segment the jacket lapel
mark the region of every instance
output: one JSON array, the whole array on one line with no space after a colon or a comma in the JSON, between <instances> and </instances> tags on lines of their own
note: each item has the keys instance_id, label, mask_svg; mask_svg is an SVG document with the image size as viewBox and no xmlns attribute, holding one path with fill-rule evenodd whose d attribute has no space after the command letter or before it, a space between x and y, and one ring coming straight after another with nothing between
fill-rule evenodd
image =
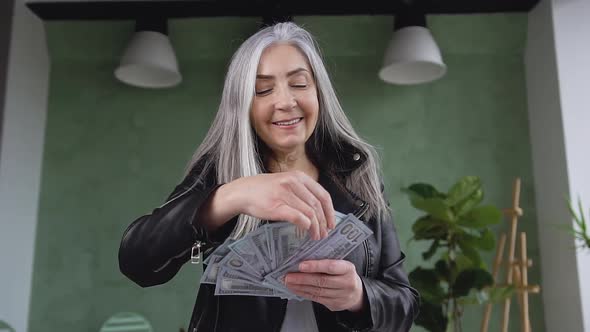
<instances>
[{"instance_id":1,"label":"jacket lapel","mask_svg":"<svg viewBox=\"0 0 590 332\"><path fill-rule=\"evenodd\" d=\"M332 175L324 171L320 171L319 177L318 181L330 195L331 197L334 209L339 212L345 214L354 213L358 210L357 201L341 182Z\"/></svg>"}]
</instances>

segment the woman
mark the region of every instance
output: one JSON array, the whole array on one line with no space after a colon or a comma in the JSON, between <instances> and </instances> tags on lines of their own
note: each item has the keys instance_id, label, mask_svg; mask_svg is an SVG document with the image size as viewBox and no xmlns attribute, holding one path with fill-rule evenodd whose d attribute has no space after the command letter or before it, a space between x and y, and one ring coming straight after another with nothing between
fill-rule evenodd
<instances>
[{"instance_id":1,"label":"woman","mask_svg":"<svg viewBox=\"0 0 590 332\"><path fill-rule=\"evenodd\" d=\"M334 210L347 214L352 212L373 231L373 235L343 260L322 260L302 262L299 272L288 274L284 281L290 290L308 301L295 302L273 297L231 296L214 296L214 285L201 284L188 331L346 331L351 330L408 331L418 311L419 294L410 286L402 265L405 257L400 248L380 179L380 168L375 150L355 133L339 103L312 36L294 23L279 23L259 31L244 42L234 55L228 70L218 113L210 129L189 165L185 178L175 189L163 205L133 222L123 236L119 253L120 270L133 281L144 287L165 283L172 278L189 258L194 244L209 252L228 237L239 238L258 227L262 220L291 222L308 231L313 239L325 238L335 224Z\"/></svg>"}]
</instances>

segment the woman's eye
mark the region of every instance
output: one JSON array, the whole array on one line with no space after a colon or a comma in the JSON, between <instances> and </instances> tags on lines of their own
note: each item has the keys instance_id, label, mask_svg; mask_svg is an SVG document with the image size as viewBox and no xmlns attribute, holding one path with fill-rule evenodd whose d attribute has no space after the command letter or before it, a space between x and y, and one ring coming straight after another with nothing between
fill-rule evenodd
<instances>
[{"instance_id":1,"label":"woman's eye","mask_svg":"<svg viewBox=\"0 0 590 332\"><path fill-rule=\"evenodd\" d=\"M267 90L262 90L254 92L257 94L255 95L265 95L269 93L272 89L265 89Z\"/></svg>"},{"instance_id":2,"label":"woman's eye","mask_svg":"<svg viewBox=\"0 0 590 332\"><path fill-rule=\"evenodd\" d=\"M295 84L293 85L292 86L292 87L299 88L306 88L307 86L307 84Z\"/></svg>"}]
</instances>

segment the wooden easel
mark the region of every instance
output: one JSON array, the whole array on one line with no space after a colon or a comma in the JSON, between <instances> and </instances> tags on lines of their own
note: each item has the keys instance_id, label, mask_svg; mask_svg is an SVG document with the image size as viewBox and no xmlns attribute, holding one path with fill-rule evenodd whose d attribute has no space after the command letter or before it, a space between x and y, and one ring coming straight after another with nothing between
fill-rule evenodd
<instances>
[{"instance_id":1,"label":"wooden easel","mask_svg":"<svg viewBox=\"0 0 590 332\"><path fill-rule=\"evenodd\" d=\"M516 178L514 183L512 195L512 207L503 211L506 216L510 219L510 239L507 262L503 264L504 249L507 235L502 233L499 240L494 260L492 274L494 279L494 283L498 286L504 286L513 285L517 293L517 298L519 303L521 316L521 332L531 332L529 314L528 293L539 293L541 288L537 285L528 285L528 268L532 266L532 260L527 258L526 232L520 232L520 260L515 260L517 226L518 218L523 215L523 210L519 207L520 191L520 178ZM501 332L507 332L508 328L511 298L507 298L504 302ZM481 332L487 332L492 309L492 304L487 304L485 309L481 327ZM498 280L498 273L501 266L506 268L506 284L497 284Z\"/></svg>"}]
</instances>

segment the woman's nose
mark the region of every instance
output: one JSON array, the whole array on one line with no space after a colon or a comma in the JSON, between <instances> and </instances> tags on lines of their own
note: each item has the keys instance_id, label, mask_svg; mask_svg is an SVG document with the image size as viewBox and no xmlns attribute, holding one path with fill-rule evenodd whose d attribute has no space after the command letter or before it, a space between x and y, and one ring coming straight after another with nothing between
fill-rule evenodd
<instances>
[{"instance_id":1,"label":"woman's nose","mask_svg":"<svg viewBox=\"0 0 590 332\"><path fill-rule=\"evenodd\" d=\"M297 103L294 95L287 86L282 88L278 89L276 96L275 104L275 108L278 109L289 110L295 107Z\"/></svg>"}]
</instances>

